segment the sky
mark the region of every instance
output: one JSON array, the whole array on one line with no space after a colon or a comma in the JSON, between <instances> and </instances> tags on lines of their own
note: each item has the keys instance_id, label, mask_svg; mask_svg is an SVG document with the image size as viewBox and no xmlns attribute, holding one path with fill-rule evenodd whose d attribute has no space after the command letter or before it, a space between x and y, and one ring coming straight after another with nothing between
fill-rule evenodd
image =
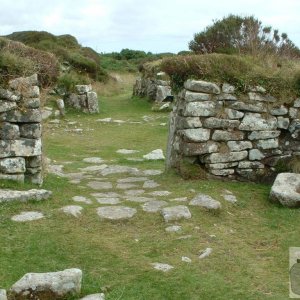
<instances>
[{"instance_id":1,"label":"sky","mask_svg":"<svg viewBox=\"0 0 300 300\"><path fill-rule=\"evenodd\" d=\"M263 25L271 26L281 32L286 32L291 40L300 48L300 0L191 0L58 0L0 0L0 35L5 35L17 31L34 30L47 31L56 35L69 34L75 36L81 45L91 47L100 53L118 52L125 48L155 53L170 52L176 53L182 50L188 50L188 43L192 40L195 33L200 32L207 26L211 25L213 20L220 19L230 14L245 16L253 15L262 21Z\"/></svg>"}]
</instances>

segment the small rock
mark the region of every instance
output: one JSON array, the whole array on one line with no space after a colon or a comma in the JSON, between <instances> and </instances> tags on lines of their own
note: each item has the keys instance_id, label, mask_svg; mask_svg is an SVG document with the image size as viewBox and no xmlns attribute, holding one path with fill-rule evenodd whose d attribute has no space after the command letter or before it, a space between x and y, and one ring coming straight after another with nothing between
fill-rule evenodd
<instances>
[{"instance_id":1,"label":"small rock","mask_svg":"<svg viewBox=\"0 0 300 300\"><path fill-rule=\"evenodd\" d=\"M208 257L212 252L212 248L206 248L206 249L200 252L199 259L202 259Z\"/></svg>"},{"instance_id":2,"label":"small rock","mask_svg":"<svg viewBox=\"0 0 300 300\"><path fill-rule=\"evenodd\" d=\"M173 226L169 226L165 228L165 231L168 232L178 232L182 230L182 227L178 225L171 225Z\"/></svg>"},{"instance_id":3,"label":"small rock","mask_svg":"<svg viewBox=\"0 0 300 300\"><path fill-rule=\"evenodd\" d=\"M79 300L105 300L105 294L103 293L100 293L96 294L92 294L84 297Z\"/></svg>"},{"instance_id":4,"label":"small rock","mask_svg":"<svg viewBox=\"0 0 300 300\"><path fill-rule=\"evenodd\" d=\"M162 150L160 149L156 149L145 155L143 155L143 159L144 158L148 160L164 160L165 158Z\"/></svg>"},{"instance_id":5,"label":"small rock","mask_svg":"<svg viewBox=\"0 0 300 300\"><path fill-rule=\"evenodd\" d=\"M183 262L191 263L193 261L188 257L183 256L181 259Z\"/></svg>"},{"instance_id":6,"label":"small rock","mask_svg":"<svg viewBox=\"0 0 300 300\"><path fill-rule=\"evenodd\" d=\"M82 271L79 269L72 268L74 269L67 269L63 271L46 273L28 273L24 276L12 286L9 292L11 299L62 299L79 294L81 289Z\"/></svg>"},{"instance_id":7,"label":"small rock","mask_svg":"<svg viewBox=\"0 0 300 300\"><path fill-rule=\"evenodd\" d=\"M88 204L92 204L92 201L89 199L83 196L75 196L71 198L76 202L80 202Z\"/></svg>"},{"instance_id":8,"label":"small rock","mask_svg":"<svg viewBox=\"0 0 300 300\"><path fill-rule=\"evenodd\" d=\"M161 201L154 200L144 203L142 207L143 211L148 212L154 213L160 211L161 209L161 207L166 206L168 203L165 201Z\"/></svg>"},{"instance_id":9,"label":"small rock","mask_svg":"<svg viewBox=\"0 0 300 300\"><path fill-rule=\"evenodd\" d=\"M154 269L164 272L167 272L174 268L174 267L168 264L158 263L153 263L150 265L152 265Z\"/></svg>"},{"instance_id":10,"label":"small rock","mask_svg":"<svg viewBox=\"0 0 300 300\"><path fill-rule=\"evenodd\" d=\"M236 203L237 201L236 197L234 195L230 194L224 194L222 195L225 201L232 203Z\"/></svg>"},{"instance_id":11,"label":"small rock","mask_svg":"<svg viewBox=\"0 0 300 300\"><path fill-rule=\"evenodd\" d=\"M177 206L163 208L161 212L165 222L174 221L182 219L189 219L191 218L191 214L188 208L188 207L181 205Z\"/></svg>"},{"instance_id":12,"label":"small rock","mask_svg":"<svg viewBox=\"0 0 300 300\"><path fill-rule=\"evenodd\" d=\"M95 121L99 122L108 123L112 122L112 118L105 118L103 119L98 119Z\"/></svg>"},{"instance_id":13,"label":"small rock","mask_svg":"<svg viewBox=\"0 0 300 300\"><path fill-rule=\"evenodd\" d=\"M116 151L118 153L127 155L128 154L132 154L140 152L139 150L122 149L120 149Z\"/></svg>"},{"instance_id":14,"label":"small rock","mask_svg":"<svg viewBox=\"0 0 300 300\"><path fill-rule=\"evenodd\" d=\"M155 188L161 185L152 180L148 180L150 181L145 181L144 185L143 183L143 188Z\"/></svg>"},{"instance_id":15,"label":"small rock","mask_svg":"<svg viewBox=\"0 0 300 300\"><path fill-rule=\"evenodd\" d=\"M81 212L83 208L81 206L73 205L68 205L70 206L65 206L60 209L60 210L69 215L71 215L75 217L79 217L81 214Z\"/></svg>"},{"instance_id":16,"label":"small rock","mask_svg":"<svg viewBox=\"0 0 300 300\"><path fill-rule=\"evenodd\" d=\"M99 157L87 157L89 158L85 158L84 157L83 162L94 164L103 163L103 159Z\"/></svg>"},{"instance_id":17,"label":"small rock","mask_svg":"<svg viewBox=\"0 0 300 300\"><path fill-rule=\"evenodd\" d=\"M284 206L289 207L299 207L300 205L300 189L299 191L300 183L300 174L290 173L281 173L279 174L278 174L273 185L271 189L270 195L270 199L271 201L279 203Z\"/></svg>"},{"instance_id":18,"label":"small rock","mask_svg":"<svg viewBox=\"0 0 300 300\"><path fill-rule=\"evenodd\" d=\"M2 289L0 289L0 300L7 300L7 295L6 290Z\"/></svg>"},{"instance_id":19,"label":"small rock","mask_svg":"<svg viewBox=\"0 0 300 300\"><path fill-rule=\"evenodd\" d=\"M44 215L42 213L33 211L30 211L26 212L22 212L19 214L12 217L11 220L18 222L22 222L38 220L44 218Z\"/></svg>"},{"instance_id":20,"label":"small rock","mask_svg":"<svg viewBox=\"0 0 300 300\"><path fill-rule=\"evenodd\" d=\"M137 212L137 210L133 208L122 206L109 206L107 207L100 207L97 209L97 213L100 218L112 220L116 220L129 219L133 217Z\"/></svg>"},{"instance_id":21,"label":"small rock","mask_svg":"<svg viewBox=\"0 0 300 300\"><path fill-rule=\"evenodd\" d=\"M221 209L221 203L218 201L207 195L203 194L198 194L197 196L190 201L189 205L196 206L200 206L205 208L209 210L217 210Z\"/></svg>"}]
</instances>

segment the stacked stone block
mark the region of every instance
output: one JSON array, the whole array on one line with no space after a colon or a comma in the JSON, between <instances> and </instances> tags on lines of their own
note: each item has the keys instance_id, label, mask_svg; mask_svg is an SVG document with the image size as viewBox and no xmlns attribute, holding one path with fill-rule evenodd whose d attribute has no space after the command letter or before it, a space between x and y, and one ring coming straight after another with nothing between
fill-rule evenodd
<instances>
[{"instance_id":1,"label":"stacked stone block","mask_svg":"<svg viewBox=\"0 0 300 300\"><path fill-rule=\"evenodd\" d=\"M82 111L85 113L99 113L98 97L96 92L92 91L92 86L90 85L75 85L76 93L73 93L69 95L66 99L66 105Z\"/></svg>"},{"instance_id":2,"label":"stacked stone block","mask_svg":"<svg viewBox=\"0 0 300 300\"><path fill-rule=\"evenodd\" d=\"M167 155L167 168L176 168L180 171L180 165L183 160L194 164L198 164L210 174L216 176L252 180L256 181L261 179L274 177L278 161L284 161L300 154L300 145L299 141L300 123L299 113L300 105L300 99L296 99L292 104L278 104L277 99L267 94L263 87L251 87L246 95L235 95L235 87L225 83L220 86L214 83L202 81L189 80L184 83L184 88L178 95L174 110L171 114Z\"/></svg>"},{"instance_id":3,"label":"stacked stone block","mask_svg":"<svg viewBox=\"0 0 300 300\"><path fill-rule=\"evenodd\" d=\"M133 88L133 94L134 96L145 97L149 98L149 99L157 102L161 102L167 98L172 97L172 93L170 85L170 83L166 81L157 79L145 78L138 78Z\"/></svg>"},{"instance_id":4,"label":"stacked stone block","mask_svg":"<svg viewBox=\"0 0 300 300\"><path fill-rule=\"evenodd\" d=\"M25 177L33 183L42 184L42 144L41 137L42 131L40 105L40 91L38 85L38 79L36 74L29 77L23 78L18 78L10 81L8 89L0 88L0 179L5 179L23 182Z\"/></svg>"}]
</instances>

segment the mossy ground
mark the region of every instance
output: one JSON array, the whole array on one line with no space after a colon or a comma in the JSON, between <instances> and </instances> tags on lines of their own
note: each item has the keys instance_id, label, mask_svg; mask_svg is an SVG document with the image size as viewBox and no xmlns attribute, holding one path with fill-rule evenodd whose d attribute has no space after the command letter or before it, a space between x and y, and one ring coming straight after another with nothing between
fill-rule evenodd
<instances>
[{"instance_id":1,"label":"mossy ground","mask_svg":"<svg viewBox=\"0 0 300 300\"><path fill-rule=\"evenodd\" d=\"M289 265L288 249L292 246L300 246L299 211L276 206L268 201L270 186L260 184L198 180L184 180L171 171L154 178L160 185L159 190L170 190L174 198L186 196L190 199L198 192L205 193L222 202L221 214L213 214L196 207L190 207L192 219L173 223L182 225L182 233L165 233L166 225L159 213L149 214L140 209L134 218L125 222L100 221L95 212L99 204L85 205L82 216L78 218L67 216L58 210L61 206L75 204L71 198L76 195L90 196L91 191L85 188L85 181L78 185L70 184L67 179L51 175L46 176L43 188L53 190L53 197L45 202L7 203L0 205L0 287L7 289L24 274L30 272L47 272L77 267L83 270L82 295L105 291L107 299L263 299L288 299ZM62 119L60 128L53 129L53 125L45 124L44 141L44 153L58 164L66 162L64 171L71 172L88 165L81 159L92 156L99 156L110 163L133 166L143 169L164 169L164 162L130 162L115 151L121 148L140 150L138 157L156 148L166 149L167 127L159 125L167 120L169 114L152 112L150 105L147 101L131 97L131 81L127 80L122 86L112 86L110 90L99 89L101 113L97 115L85 115L74 111L67 114L68 121L78 121L78 126L84 130L82 135L65 131L67 121ZM31 210L42 211L47 218L35 222L17 223L10 221L12 215ZM144 115L154 118L150 122L141 124L105 124L95 120L110 117L127 121L141 121ZM154 261L173 265L174 269L167 273L156 271L150 266ZM239 202L235 205L225 202L221 195L225 189L235 194ZM199 251L211 246L213 251L209 258L198 260ZM180 261L183 255L192 258L191 264ZM2 182L1 187L14 187L15 185ZM109 175L108 179L113 180L121 175ZM135 208L141 205L129 203ZM19 188L30 188L28 184Z\"/></svg>"}]
</instances>

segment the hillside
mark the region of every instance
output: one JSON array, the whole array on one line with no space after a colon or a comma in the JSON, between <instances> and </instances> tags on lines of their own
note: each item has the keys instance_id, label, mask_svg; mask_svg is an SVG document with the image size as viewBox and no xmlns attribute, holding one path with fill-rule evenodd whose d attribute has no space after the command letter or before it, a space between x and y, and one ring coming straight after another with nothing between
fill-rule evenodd
<instances>
[{"instance_id":1,"label":"hillside","mask_svg":"<svg viewBox=\"0 0 300 300\"><path fill-rule=\"evenodd\" d=\"M4 47L0 47L2 51L5 51L5 45L9 44L14 46L14 48L19 48L26 49L27 52L42 53L46 55L45 53L51 54L57 61L61 65L60 69L63 71L74 72L78 75L87 75L91 80L102 81L106 79L107 74L100 65L100 55L90 47L82 47L78 42L76 38L71 35L64 35L56 36L50 33L42 31L23 31L21 32L15 32L2 38L1 40ZM19 49L13 54L20 56L20 52L24 52ZM10 41L20 42L20 44L8 42ZM26 54L25 59L31 59ZM30 48L27 48L21 45L23 44ZM31 50L27 49L35 49L37 51Z\"/></svg>"}]
</instances>

